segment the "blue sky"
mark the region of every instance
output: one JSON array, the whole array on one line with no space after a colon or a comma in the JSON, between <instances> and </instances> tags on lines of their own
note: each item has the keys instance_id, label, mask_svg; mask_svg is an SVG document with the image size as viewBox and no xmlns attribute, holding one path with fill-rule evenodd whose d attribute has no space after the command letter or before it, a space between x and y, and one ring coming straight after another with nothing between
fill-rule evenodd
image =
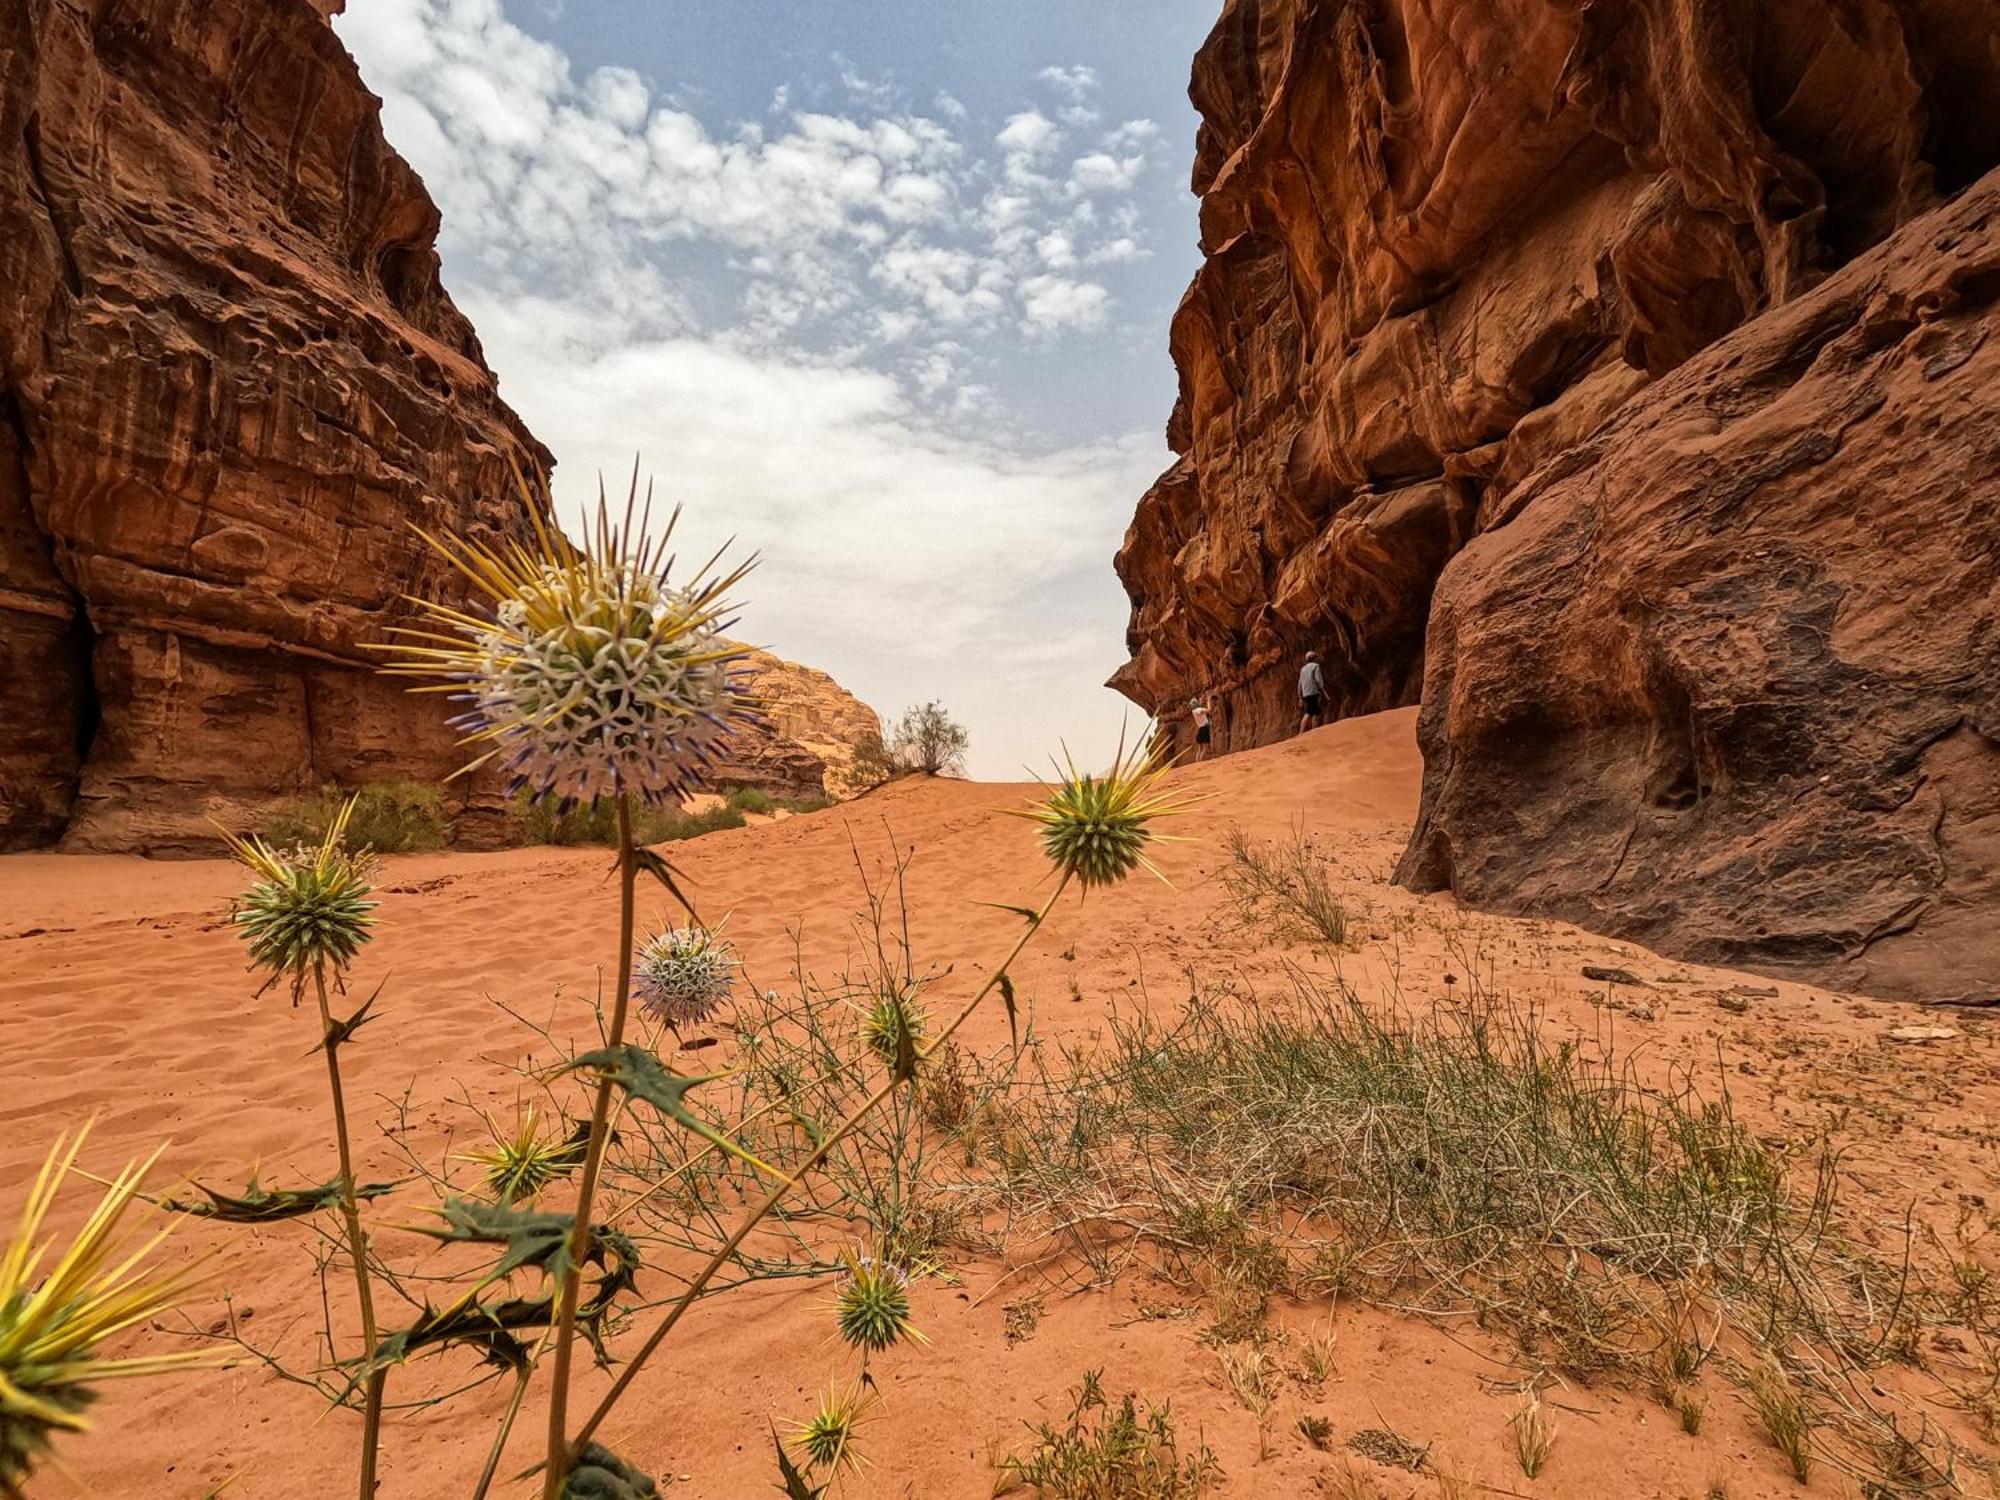
<instances>
[{"instance_id":1,"label":"blue sky","mask_svg":"<svg viewBox=\"0 0 2000 1500\"><path fill-rule=\"evenodd\" d=\"M1161 434L1174 389L1165 341L1172 308L1197 263L1195 205L1186 188L1195 122L1184 93L1190 56L1213 21L1217 0L988 4L779 0L352 0L336 25L383 104L388 137L419 170L442 208L445 281L478 329L505 395L556 454L558 507L573 517L605 473L622 477L636 451L666 497L683 501L686 552L735 536L765 559L747 587L741 635L829 672L885 714L935 696L971 729L973 774L1008 778L1065 740L1084 758L1106 757L1129 707L1099 684L1123 658L1124 598L1109 563L1138 496L1168 458Z\"/></svg>"}]
</instances>

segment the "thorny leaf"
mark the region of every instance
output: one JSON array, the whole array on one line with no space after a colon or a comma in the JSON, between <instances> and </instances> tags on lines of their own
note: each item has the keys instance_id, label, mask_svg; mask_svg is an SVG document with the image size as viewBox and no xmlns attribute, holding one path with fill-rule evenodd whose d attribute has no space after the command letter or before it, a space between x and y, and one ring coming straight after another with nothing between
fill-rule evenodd
<instances>
[{"instance_id":1,"label":"thorny leaf","mask_svg":"<svg viewBox=\"0 0 2000 1500\"><path fill-rule=\"evenodd\" d=\"M627 1464L608 1450L593 1442L586 1444L575 1466L566 1478L560 1494L564 1500L644 1500L648 1497L657 1497L659 1492L653 1478Z\"/></svg>"},{"instance_id":2,"label":"thorny leaf","mask_svg":"<svg viewBox=\"0 0 2000 1500\"><path fill-rule=\"evenodd\" d=\"M916 1038L907 1005L899 1003L894 1006L893 1020L895 1029L893 1064L893 1076L899 1083L915 1079L917 1067Z\"/></svg>"},{"instance_id":3,"label":"thorny leaf","mask_svg":"<svg viewBox=\"0 0 2000 1500\"><path fill-rule=\"evenodd\" d=\"M1016 995L1010 975L1004 969L998 976L998 986L1009 1021L1011 1046L1018 1059L1020 1048L1018 1029L1018 1013Z\"/></svg>"},{"instance_id":4,"label":"thorny leaf","mask_svg":"<svg viewBox=\"0 0 2000 1500\"><path fill-rule=\"evenodd\" d=\"M336 1047L349 1041L359 1028L374 1018L372 1010L383 989L384 980L374 990L355 1013L346 1019L333 1021L322 1043L322 1047Z\"/></svg>"},{"instance_id":5,"label":"thorny leaf","mask_svg":"<svg viewBox=\"0 0 2000 1500\"><path fill-rule=\"evenodd\" d=\"M632 855L636 869L653 877L669 892L697 926L705 926L690 900L678 885L673 868L657 851L644 847L634 848Z\"/></svg>"},{"instance_id":6,"label":"thorny leaf","mask_svg":"<svg viewBox=\"0 0 2000 1500\"><path fill-rule=\"evenodd\" d=\"M783 1483L780 1487L789 1500L821 1500L826 1492L826 1486L812 1487L789 1457L782 1441L773 1428L772 1437L780 1473Z\"/></svg>"},{"instance_id":7,"label":"thorny leaf","mask_svg":"<svg viewBox=\"0 0 2000 1500\"><path fill-rule=\"evenodd\" d=\"M1018 915L1025 919L1031 927L1039 925L1042 919L1042 913L1028 907L996 902L986 902L981 904L1000 910Z\"/></svg>"},{"instance_id":8,"label":"thorny leaf","mask_svg":"<svg viewBox=\"0 0 2000 1500\"><path fill-rule=\"evenodd\" d=\"M154 1200L161 1210L232 1223L266 1223L302 1217L341 1206L341 1189L338 1181L303 1189L264 1190L253 1177L240 1196L231 1196L196 1182L191 1185L209 1201ZM400 1181L356 1185L356 1198L363 1201L385 1196L400 1185Z\"/></svg>"},{"instance_id":9,"label":"thorny leaf","mask_svg":"<svg viewBox=\"0 0 2000 1500\"><path fill-rule=\"evenodd\" d=\"M772 1177L784 1175L692 1113L686 1106L685 1097L695 1087L723 1075L679 1075L666 1068L652 1052L636 1044L628 1043L580 1055L562 1071L589 1068L633 1096L650 1104L689 1131Z\"/></svg>"},{"instance_id":10,"label":"thorny leaf","mask_svg":"<svg viewBox=\"0 0 2000 1500\"><path fill-rule=\"evenodd\" d=\"M574 1229L574 1215L452 1197L438 1210L446 1225L445 1229L423 1228L418 1231L446 1243L484 1243L505 1245L505 1252L484 1279L488 1285L520 1270L533 1267L559 1283L573 1269L568 1242ZM592 1225L584 1262L602 1265L612 1260L637 1264L637 1252L627 1237L615 1229Z\"/></svg>"}]
</instances>

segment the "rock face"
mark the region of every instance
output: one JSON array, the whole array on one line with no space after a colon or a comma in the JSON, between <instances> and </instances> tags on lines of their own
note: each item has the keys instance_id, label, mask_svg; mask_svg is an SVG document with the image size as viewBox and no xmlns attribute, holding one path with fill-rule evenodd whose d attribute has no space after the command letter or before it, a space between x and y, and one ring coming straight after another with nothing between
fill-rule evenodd
<instances>
[{"instance_id":1,"label":"rock face","mask_svg":"<svg viewBox=\"0 0 2000 1500\"><path fill-rule=\"evenodd\" d=\"M1223 749L1288 733L1302 654L1321 651L1337 714L1424 701L1425 808L1401 876L1501 908L1559 914L1699 957L1804 968L1885 993L1953 993L1997 976L1996 507L1991 170L2000 162L2000 0L1346 0L1231 0L1194 66L1203 262L1171 330L1182 387L1167 434L1179 460L1142 500L1117 561L1134 607L1119 687L1186 737L1185 699L1212 690Z\"/></svg>"},{"instance_id":2,"label":"rock face","mask_svg":"<svg viewBox=\"0 0 2000 1500\"><path fill-rule=\"evenodd\" d=\"M743 666L743 676L760 709L761 725L739 733L714 777L718 784L756 787L789 797L826 796L841 800L866 789L867 781L856 773L855 758L860 746L881 741L879 716L824 672L792 663L761 650L753 650Z\"/></svg>"},{"instance_id":3,"label":"rock face","mask_svg":"<svg viewBox=\"0 0 2000 1500\"><path fill-rule=\"evenodd\" d=\"M1354 713L1417 701L1431 592L1450 557L1512 507L1507 497L1536 466L1588 436L1635 394L1734 327L1801 294L1835 268L2000 162L2000 5L1990 0L1230 0L1195 64L1190 94L1203 117L1194 172L1205 258L1175 317L1170 341L1181 387L1167 436L1180 459L1141 501L1117 563L1133 602L1129 660L1112 682L1185 737L1187 697L1213 689L1222 748L1265 743L1295 723L1294 680L1305 649L1321 650L1335 712Z\"/></svg>"},{"instance_id":4,"label":"rock face","mask_svg":"<svg viewBox=\"0 0 2000 1500\"><path fill-rule=\"evenodd\" d=\"M316 7L303 0L16 0L0 8L0 722L0 848L61 840L70 848L180 849L207 842L206 813L235 818L324 782L442 774L460 761L436 707L371 674L361 641L379 638L404 593L449 594L450 578L410 537L410 521L493 538L526 518L509 465L539 474L548 458L501 400L471 328L438 284L437 211L413 172L384 142L375 101ZM476 789L460 833L473 836L495 803Z\"/></svg>"},{"instance_id":5,"label":"rock face","mask_svg":"<svg viewBox=\"0 0 2000 1500\"><path fill-rule=\"evenodd\" d=\"M1422 812L1399 878L1498 908L1554 914L1704 960L1803 965L1855 989L1923 997L1993 994L2000 985L2000 414L2000 171L1804 295L1719 341L1511 491L1501 515L1446 568L1433 608L1420 738L1427 759Z\"/></svg>"}]
</instances>

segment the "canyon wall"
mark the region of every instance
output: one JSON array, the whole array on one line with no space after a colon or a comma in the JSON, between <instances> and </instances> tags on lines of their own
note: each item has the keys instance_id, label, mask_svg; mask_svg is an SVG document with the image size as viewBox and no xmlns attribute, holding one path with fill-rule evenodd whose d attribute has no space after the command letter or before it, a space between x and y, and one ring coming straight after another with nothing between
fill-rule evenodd
<instances>
[{"instance_id":1,"label":"canyon wall","mask_svg":"<svg viewBox=\"0 0 2000 1500\"><path fill-rule=\"evenodd\" d=\"M1170 332L1181 385L1167 435L1178 460L1141 501L1116 563L1134 604L1120 688L1187 738L1186 699L1213 691L1222 748L1260 744L1290 732L1303 653L1321 651L1335 714L1424 701L1425 803L1402 878L1512 910L1557 913L1703 957L1798 967L1892 991L1929 994L1970 981L1991 944L1943 962L1975 916L1992 925L1992 713L1969 674L1991 665L1996 564L1988 360L1940 354L1983 339L1994 318L1981 267L1988 171L2000 163L2000 0L1230 0L1193 69L1203 261Z\"/></svg>"},{"instance_id":2,"label":"canyon wall","mask_svg":"<svg viewBox=\"0 0 2000 1500\"><path fill-rule=\"evenodd\" d=\"M442 775L461 760L436 705L373 673L362 645L398 617L402 594L453 594L453 579L409 534L411 521L495 539L526 519L510 464L536 475L549 459L501 400L471 328L438 283L437 209L413 172L384 142L375 101L317 8L300 0L23 0L0 8L0 701L10 731L0 749L0 844L174 850L209 843L208 814L244 820L272 801L330 782ZM461 833L497 832L497 798L475 787Z\"/></svg>"},{"instance_id":3,"label":"canyon wall","mask_svg":"<svg viewBox=\"0 0 2000 1500\"><path fill-rule=\"evenodd\" d=\"M1202 117L1194 169L1204 260L1173 321L1170 343L1181 385L1167 437L1179 460L1141 501L1116 564L1133 601L1128 662L1111 681L1185 738L1187 698L1212 689L1223 748L1266 743L1296 722L1295 676L1306 649L1321 651L1336 713L1364 712L1418 700L1430 594L1445 563L1498 514L1521 479L1724 332L1786 300L2000 161L2000 3L1975 0L1231 0L1195 63L1190 94Z\"/></svg>"},{"instance_id":4,"label":"canyon wall","mask_svg":"<svg viewBox=\"0 0 2000 1500\"><path fill-rule=\"evenodd\" d=\"M411 523L489 540L526 533L527 508L514 473L545 477L551 459L502 400L473 331L439 283L438 212L420 180L383 139L377 102L325 20L335 0L17 0L0 8L0 724L0 846L184 852L215 847L210 818L251 825L270 807L329 783L350 786L386 776L438 781L464 760L437 702L376 674L365 646L408 615L403 596L462 597L461 581L412 536ZM845 786L848 733L874 732L874 715L818 674L760 657L767 724L741 740L723 776L800 795ZM473 777L445 789L460 844L496 843L512 833L497 778Z\"/></svg>"}]
</instances>

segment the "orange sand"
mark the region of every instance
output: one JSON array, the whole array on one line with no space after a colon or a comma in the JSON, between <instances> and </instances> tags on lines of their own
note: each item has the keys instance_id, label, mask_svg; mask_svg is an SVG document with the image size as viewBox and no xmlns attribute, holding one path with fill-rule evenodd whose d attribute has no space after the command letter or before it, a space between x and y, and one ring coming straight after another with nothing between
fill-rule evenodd
<instances>
[{"instance_id":1,"label":"orange sand","mask_svg":"<svg viewBox=\"0 0 2000 1500\"><path fill-rule=\"evenodd\" d=\"M1253 949L1218 917L1221 839L1231 822L1270 836L1301 820L1338 862L1362 941L1341 968L1364 993L1434 994L1469 951L1507 994L1545 1007L1549 1027L1617 1038L1655 1058L1726 1065L1740 1107L1769 1132L1798 1137L1851 1104L1850 1214L1893 1226L1909 1201L1944 1226L1965 1194L1995 1200L2000 1171L1986 1128L2000 1115L1994 1036L1975 1018L1931 1015L1785 983L1741 1017L1714 1003L1740 976L1678 963L1555 923L1484 917L1385 883L1414 811L1419 770L1411 713L1397 711L1179 772L1187 789L1217 794L1186 818L1161 859L1172 888L1147 880L1061 907L1014 973L1044 1035L1073 1040L1100 1031L1111 1002L1173 1004L1189 971L1279 983L1285 962L1326 968L1305 950ZM1719 1479L1734 1498L1798 1493L1737 1394L1718 1384L1699 1440L1646 1394L1602 1385L1549 1393L1560 1435L1548 1470L1530 1485L1515 1467L1506 1430L1521 1375L1502 1344L1348 1304L1333 1311L1338 1371L1319 1398L1288 1383L1261 1461L1255 1420L1234 1401L1195 1319L1140 1319L1164 1290L1142 1278L1098 1294L1047 1288L1040 1331L1010 1347L1001 1309L1031 1277L981 1302L1007 1267L971 1259L913 1292L928 1344L877 1360L885 1400L866 1437L874 1465L847 1495L983 1498L992 1490L991 1454L1019 1445L1029 1421L1063 1414L1065 1393L1086 1367L1103 1367L1107 1389L1170 1399L1184 1434L1202 1433L1228 1471L1221 1495L1320 1495L1349 1458L1310 1449L1294 1427L1302 1410L1327 1415L1337 1438L1377 1425L1438 1446L1454 1468L1506 1494L1701 1497ZM253 991L225 913L241 875L227 863L20 854L0 859L0 1201L9 1218L53 1133L98 1118L87 1165L102 1171L171 1137L167 1168L235 1185L253 1163L273 1185L331 1176L324 1090L308 1013ZM617 924L604 851L526 850L389 858L378 935L356 971L363 991L386 979L380 1017L343 1056L371 1177L396 1175L396 1158L371 1126L393 1118L383 1100L411 1086L412 1147L434 1158L460 1094L504 1108L514 1089L503 1068L533 1041L494 1002L582 1031ZM711 835L672 850L707 911L724 912L760 983L783 984L796 925L815 970L841 968L862 894L850 840L878 867L892 840L914 848L911 933L920 962L958 962L939 992L964 995L1017 933L1017 919L978 903L1031 900L1045 874L1027 825L1000 814L1025 798L1022 786L910 780L838 809ZM745 1497L772 1493L768 1424L802 1414L846 1358L828 1341L824 1286L785 1283L697 1307L605 1430L611 1447L661 1476L670 1496ZM226 1371L115 1388L34 1493L199 1499L229 1480L228 1499L348 1493L356 1419L244 1362ZM204 1325L220 1319L225 1288L253 1334L316 1319L301 1226L249 1231L187 1223L170 1254L214 1253L216 1292L191 1312ZM503 1394L490 1388L392 1427L385 1456L384 1500L468 1494ZM1577 972L1583 963L1617 965L1663 983L1643 994L1656 1019L1634 1020ZM1353 1460L1387 1497L1436 1494L1436 1482ZM1929 1046L1891 1047L1886 1030L1919 1019L1964 1033ZM540 1424L532 1408L517 1431L503 1474L532 1462ZM377 1209L376 1223L414 1223L424 1201L414 1193ZM977 1045L1006 1036L997 1005L971 1024ZM1301 1330L1328 1320L1323 1306L1276 1312ZM1843 1494L1830 1472L1812 1490Z\"/></svg>"}]
</instances>

